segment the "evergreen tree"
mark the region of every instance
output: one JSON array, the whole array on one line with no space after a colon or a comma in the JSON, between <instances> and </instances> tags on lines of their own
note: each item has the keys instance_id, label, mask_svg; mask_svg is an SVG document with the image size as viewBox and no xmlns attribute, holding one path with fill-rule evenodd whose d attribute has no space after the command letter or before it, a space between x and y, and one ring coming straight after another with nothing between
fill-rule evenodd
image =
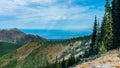
<instances>
[{"instance_id":1,"label":"evergreen tree","mask_svg":"<svg viewBox=\"0 0 120 68\"><path fill-rule=\"evenodd\" d=\"M120 46L120 0L113 0L112 5L112 12L113 16L112 14L113 20L113 29L114 39L113 37L114 41L113 39L113 45L115 49L116 47Z\"/></svg>"},{"instance_id":2,"label":"evergreen tree","mask_svg":"<svg viewBox=\"0 0 120 68\"><path fill-rule=\"evenodd\" d=\"M99 22L98 20L97 27L96 38L94 47L95 53L96 54L100 53L99 52L100 43L101 39L101 32L99 24Z\"/></svg>"},{"instance_id":3,"label":"evergreen tree","mask_svg":"<svg viewBox=\"0 0 120 68\"><path fill-rule=\"evenodd\" d=\"M99 50L99 54L103 54L104 52L108 52L107 51L103 42L102 40L101 42L101 46Z\"/></svg>"},{"instance_id":4,"label":"evergreen tree","mask_svg":"<svg viewBox=\"0 0 120 68\"><path fill-rule=\"evenodd\" d=\"M62 66L62 68L67 68L66 65L66 61L65 63L64 57L61 64Z\"/></svg>"},{"instance_id":5,"label":"evergreen tree","mask_svg":"<svg viewBox=\"0 0 120 68\"><path fill-rule=\"evenodd\" d=\"M101 37L100 41L101 39L100 44L99 53L102 53L107 51L105 45L105 27L106 29L105 25L106 27L106 22L107 20L106 15L104 15L101 27Z\"/></svg>"},{"instance_id":6,"label":"evergreen tree","mask_svg":"<svg viewBox=\"0 0 120 68\"><path fill-rule=\"evenodd\" d=\"M111 13L111 8L109 3L109 0L106 0L106 5L105 5L105 13L103 18L102 27L101 27L101 48L100 48L100 52L102 49L103 51L109 50L112 49L112 41L113 41L113 32L112 32L112 13ZM105 47L105 48L102 48ZM104 49L104 50L103 50Z\"/></svg>"},{"instance_id":7,"label":"evergreen tree","mask_svg":"<svg viewBox=\"0 0 120 68\"><path fill-rule=\"evenodd\" d=\"M96 48L97 48L96 44L97 36L97 17L95 15L94 27L92 37L91 49L91 53L93 56L96 52Z\"/></svg>"},{"instance_id":8,"label":"evergreen tree","mask_svg":"<svg viewBox=\"0 0 120 68\"><path fill-rule=\"evenodd\" d=\"M49 62L47 60L46 64L46 67L43 68L50 68Z\"/></svg>"},{"instance_id":9,"label":"evergreen tree","mask_svg":"<svg viewBox=\"0 0 120 68\"><path fill-rule=\"evenodd\" d=\"M68 62L67 67L72 66L75 62L75 58L73 54L69 56L71 57L68 59Z\"/></svg>"},{"instance_id":10,"label":"evergreen tree","mask_svg":"<svg viewBox=\"0 0 120 68\"><path fill-rule=\"evenodd\" d=\"M101 40L101 27L98 19L97 30L97 45L99 45L98 48L99 48Z\"/></svg>"}]
</instances>

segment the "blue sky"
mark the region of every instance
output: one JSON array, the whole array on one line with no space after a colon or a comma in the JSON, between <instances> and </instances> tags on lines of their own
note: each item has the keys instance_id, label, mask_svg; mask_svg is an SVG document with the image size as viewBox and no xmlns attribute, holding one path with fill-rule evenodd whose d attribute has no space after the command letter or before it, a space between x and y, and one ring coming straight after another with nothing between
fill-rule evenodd
<instances>
[{"instance_id":1,"label":"blue sky","mask_svg":"<svg viewBox=\"0 0 120 68\"><path fill-rule=\"evenodd\" d=\"M94 16L97 15L100 20L102 19L104 12L104 10L105 0L0 0L0 28L5 29L11 28L28 29L46 29L63 30L79 30L92 29L94 20Z\"/></svg>"}]
</instances>

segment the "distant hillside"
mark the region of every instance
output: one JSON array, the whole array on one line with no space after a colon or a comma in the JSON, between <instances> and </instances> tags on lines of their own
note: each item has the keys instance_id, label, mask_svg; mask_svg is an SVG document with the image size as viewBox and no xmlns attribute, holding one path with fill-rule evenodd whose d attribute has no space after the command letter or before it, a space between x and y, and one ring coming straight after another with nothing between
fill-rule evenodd
<instances>
[{"instance_id":1,"label":"distant hillside","mask_svg":"<svg viewBox=\"0 0 120 68\"><path fill-rule=\"evenodd\" d=\"M18 43L26 43L33 40L39 40L43 41L47 40L39 36L28 34L26 34L22 32L16 28L12 28L14 29L6 30L0 30L0 42L5 42Z\"/></svg>"},{"instance_id":2,"label":"distant hillside","mask_svg":"<svg viewBox=\"0 0 120 68\"><path fill-rule=\"evenodd\" d=\"M71 54L72 56L74 52L74 56L76 57L80 57L79 56L85 53L85 51L89 49L90 41L90 37L84 37L86 38L81 37L83 38L79 37L81 38L76 38L63 41L58 41L50 42L52 41L42 42L36 42L32 41L24 45L13 52L5 55L0 58L0 68L40 68L47 65L47 63L51 64L55 62L56 58L57 58L58 61L61 61L64 57L66 61L68 59L69 59Z\"/></svg>"}]
</instances>

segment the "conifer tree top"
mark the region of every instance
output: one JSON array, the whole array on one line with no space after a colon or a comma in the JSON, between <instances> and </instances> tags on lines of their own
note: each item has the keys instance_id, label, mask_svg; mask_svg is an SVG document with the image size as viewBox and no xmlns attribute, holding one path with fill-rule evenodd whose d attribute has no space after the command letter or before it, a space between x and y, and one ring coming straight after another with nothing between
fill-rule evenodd
<instances>
[{"instance_id":1,"label":"conifer tree top","mask_svg":"<svg viewBox=\"0 0 120 68\"><path fill-rule=\"evenodd\" d=\"M106 0L105 11L105 12L109 12L111 9L110 5L109 0Z\"/></svg>"},{"instance_id":2,"label":"conifer tree top","mask_svg":"<svg viewBox=\"0 0 120 68\"><path fill-rule=\"evenodd\" d=\"M95 24L97 21L97 16L95 16Z\"/></svg>"}]
</instances>

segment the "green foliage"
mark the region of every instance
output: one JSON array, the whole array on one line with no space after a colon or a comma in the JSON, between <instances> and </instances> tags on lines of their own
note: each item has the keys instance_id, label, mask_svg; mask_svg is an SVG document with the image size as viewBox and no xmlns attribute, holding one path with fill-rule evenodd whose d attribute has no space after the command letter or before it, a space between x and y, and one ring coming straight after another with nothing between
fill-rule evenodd
<instances>
[{"instance_id":1,"label":"green foliage","mask_svg":"<svg viewBox=\"0 0 120 68\"><path fill-rule=\"evenodd\" d=\"M85 53L83 57L85 58L89 57L89 51L85 51Z\"/></svg>"},{"instance_id":2,"label":"green foliage","mask_svg":"<svg viewBox=\"0 0 120 68\"><path fill-rule=\"evenodd\" d=\"M102 24L101 33L101 47L100 45L101 49L100 47L100 53L102 49L103 51L101 52L112 49L113 45L112 47L113 35L112 22L113 24L112 20L112 16L111 9L109 2L109 0L106 0L106 2L105 9L106 9L103 20Z\"/></svg>"},{"instance_id":3,"label":"green foliage","mask_svg":"<svg viewBox=\"0 0 120 68\"><path fill-rule=\"evenodd\" d=\"M66 65L66 61L65 63L64 57L61 64L62 68L67 68Z\"/></svg>"},{"instance_id":4,"label":"green foliage","mask_svg":"<svg viewBox=\"0 0 120 68\"><path fill-rule=\"evenodd\" d=\"M28 59L24 60L24 62L22 66L20 67L23 68L38 68L48 65L47 59L42 57L37 58L33 56L29 57Z\"/></svg>"},{"instance_id":5,"label":"green foliage","mask_svg":"<svg viewBox=\"0 0 120 68\"><path fill-rule=\"evenodd\" d=\"M37 49L33 51L24 61L21 67L22 68L38 68L43 67L47 65L49 65L48 62L47 58L41 54L39 52L38 54L38 49ZM36 54L37 54L37 55L36 56Z\"/></svg>"},{"instance_id":6,"label":"green foliage","mask_svg":"<svg viewBox=\"0 0 120 68\"><path fill-rule=\"evenodd\" d=\"M113 35L114 33L113 44L114 48L115 48L120 46L120 0L113 0L112 5L112 12L113 22L112 26L113 24Z\"/></svg>"},{"instance_id":7,"label":"green foliage","mask_svg":"<svg viewBox=\"0 0 120 68\"><path fill-rule=\"evenodd\" d=\"M6 42L0 42L0 57L4 55L13 51L21 46L21 44L10 43Z\"/></svg>"},{"instance_id":8,"label":"green foliage","mask_svg":"<svg viewBox=\"0 0 120 68\"><path fill-rule=\"evenodd\" d=\"M109 2L109 0L106 0L105 11L105 12L102 23L101 28L102 29L99 29L99 25L98 27L96 16L95 19L94 27L92 40L91 49L92 54L95 55L93 54L103 53L111 49L113 49L114 46L112 45L113 41L113 36L114 38L113 33L113 21L111 8Z\"/></svg>"},{"instance_id":9,"label":"green foliage","mask_svg":"<svg viewBox=\"0 0 120 68\"><path fill-rule=\"evenodd\" d=\"M95 43L97 35L97 17L95 16L94 29L93 28L92 40L91 47L94 48Z\"/></svg>"},{"instance_id":10,"label":"green foliage","mask_svg":"<svg viewBox=\"0 0 120 68\"><path fill-rule=\"evenodd\" d=\"M103 41L99 49L99 54L103 54L103 53L107 52L107 51L104 44L103 45Z\"/></svg>"},{"instance_id":11,"label":"green foliage","mask_svg":"<svg viewBox=\"0 0 120 68\"><path fill-rule=\"evenodd\" d=\"M72 55L71 55L68 61L67 67L68 66L70 66L74 64L75 62L75 57Z\"/></svg>"},{"instance_id":12,"label":"green foliage","mask_svg":"<svg viewBox=\"0 0 120 68\"><path fill-rule=\"evenodd\" d=\"M0 68L14 68L16 66L17 60L18 59L14 58L13 57L16 52L17 51L13 51L13 53L9 53L4 55L5 56L0 57ZM6 64L5 65L5 63L6 63Z\"/></svg>"},{"instance_id":13,"label":"green foliage","mask_svg":"<svg viewBox=\"0 0 120 68\"><path fill-rule=\"evenodd\" d=\"M99 23L97 21L97 17L95 15L95 19L94 26L92 39L91 48L90 52L92 52L89 54L93 55L98 54L98 50L99 46L98 44L100 41L100 29L99 31L100 27L99 29Z\"/></svg>"},{"instance_id":14,"label":"green foliage","mask_svg":"<svg viewBox=\"0 0 120 68\"><path fill-rule=\"evenodd\" d=\"M16 68L17 60L18 59L12 59L14 60L10 60L8 64L2 67L3 68Z\"/></svg>"}]
</instances>

